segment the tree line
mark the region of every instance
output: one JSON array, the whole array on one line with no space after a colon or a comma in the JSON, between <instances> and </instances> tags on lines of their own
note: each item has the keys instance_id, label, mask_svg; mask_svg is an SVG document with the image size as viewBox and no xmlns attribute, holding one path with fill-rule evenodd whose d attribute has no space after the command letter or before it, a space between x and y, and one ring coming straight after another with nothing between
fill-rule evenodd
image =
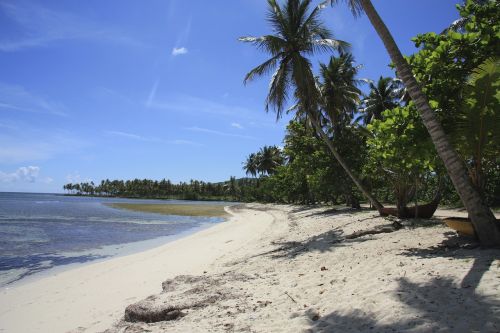
<instances>
[{"instance_id":1,"label":"tree line","mask_svg":"<svg viewBox=\"0 0 500 333\"><path fill-rule=\"evenodd\" d=\"M195 180L190 180L190 182L184 182L174 183L167 179L157 180L143 179L125 180L102 180L97 186L93 181L87 182L64 184L63 189L69 194L75 195L138 198L163 199L198 200L213 200L236 201L249 200L247 193L249 188L255 187L258 180L246 178L236 179L236 177L232 177L227 181L214 183Z\"/></svg>"}]
</instances>

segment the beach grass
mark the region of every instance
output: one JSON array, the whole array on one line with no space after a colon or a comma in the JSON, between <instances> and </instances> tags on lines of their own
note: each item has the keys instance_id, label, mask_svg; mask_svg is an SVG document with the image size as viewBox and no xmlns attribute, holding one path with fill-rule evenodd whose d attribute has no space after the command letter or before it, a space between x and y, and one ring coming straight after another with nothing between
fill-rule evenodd
<instances>
[{"instance_id":1,"label":"beach grass","mask_svg":"<svg viewBox=\"0 0 500 333\"><path fill-rule=\"evenodd\" d=\"M195 216L218 217L223 217L228 215L223 205L211 205L205 204L201 205L185 204L146 204L124 203L111 203L107 205L114 208L124 209L142 212L165 214L166 215Z\"/></svg>"}]
</instances>

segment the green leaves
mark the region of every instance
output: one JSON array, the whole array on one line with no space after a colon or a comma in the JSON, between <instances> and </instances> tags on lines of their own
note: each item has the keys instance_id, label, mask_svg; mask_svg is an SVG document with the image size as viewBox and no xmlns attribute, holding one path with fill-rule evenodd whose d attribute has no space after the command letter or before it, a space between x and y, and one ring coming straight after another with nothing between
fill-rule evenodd
<instances>
[{"instance_id":1,"label":"green leaves","mask_svg":"<svg viewBox=\"0 0 500 333\"><path fill-rule=\"evenodd\" d=\"M394 183L412 183L416 177L420 177L424 174L431 172L434 168L436 154L432 144L413 104L405 107L398 107L384 111L384 120L375 120L367 127L372 135L367 139L368 153L368 163L364 166L365 173L374 177L382 177Z\"/></svg>"}]
</instances>

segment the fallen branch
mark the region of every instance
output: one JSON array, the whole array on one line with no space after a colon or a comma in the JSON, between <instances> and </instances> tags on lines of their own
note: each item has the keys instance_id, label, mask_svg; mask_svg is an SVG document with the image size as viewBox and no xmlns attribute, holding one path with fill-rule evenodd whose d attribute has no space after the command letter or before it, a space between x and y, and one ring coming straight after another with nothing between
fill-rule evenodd
<instances>
[{"instance_id":1,"label":"fallen branch","mask_svg":"<svg viewBox=\"0 0 500 333\"><path fill-rule=\"evenodd\" d=\"M354 239L367 235L371 235L385 233L390 233L398 230L402 228L402 226L399 222L395 222L390 226L378 226L372 229L364 230L355 232L346 236L345 235L345 239Z\"/></svg>"}]
</instances>

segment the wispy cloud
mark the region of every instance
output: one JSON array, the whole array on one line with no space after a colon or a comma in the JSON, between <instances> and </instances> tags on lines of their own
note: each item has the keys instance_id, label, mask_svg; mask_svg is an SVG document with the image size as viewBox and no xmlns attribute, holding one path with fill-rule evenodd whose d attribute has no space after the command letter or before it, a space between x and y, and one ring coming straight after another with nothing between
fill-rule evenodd
<instances>
[{"instance_id":1,"label":"wispy cloud","mask_svg":"<svg viewBox=\"0 0 500 333\"><path fill-rule=\"evenodd\" d=\"M215 102L210 100L189 95L178 94L169 96L160 100L157 98L151 100L148 106L153 109L157 109L169 111L173 111L187 113L196 113L200 112L204 113L224 116L237 114L238 116L245 117L249 117L252 111L244 107L228 105Z\"/></svg>"},{"instance_id":2,"label":"wispy cloud","mask_svg":"<svg viewBox=\"0 0 500 333\"><path fill-rule=\"evenodd\" d=\"M156 110L160 110L168 112L176 112L184 114L191 114L195 116L201 113L216 116L220 118L224 118L224 122L228 117L235 119L235 123L241 123L242 121L254 128L276 128L278 125L273 115L266 116L262 110L254 110L247 107L225 103L217 102L209 99L183 94L174 94L159 96L157 91L155 97L146 101L146 106L151 109Z\"/></svg>"},{"instance_id":3,"label":"wispy cloud","mask_svg":"<svg viewBox=\"0 0 500 333\"><path fill-rule=\"evenodd\" d=\"M141 141L158 141L155 139L149 138L139 135L125 132L119 131L105 131L105 133L111 136L118 137Z\"/></svg>"},{"instance_id":4,"label":"wispy cloud","mask_svg":"<svg viewBox=\"0 0 500 333\"><path fill-rule=\"evenodd\" d=\"M69 173L66 177L66 181L68 181L70 183L74 183L91 182L92 180L92 179L88 177L85 177L85 178L81 176L79 171L75 171L71 173Z\"/></svg>"},{"instance_id":5,"label":"wispy cloud","mask_svg":"<svg viewBox=\"0 0 500 333\"><path fill-rule=\"evenodd\" d=\"M195 132L199 132L214 135L228 137L240 138L245 139L255 140L257 138L250 136L237 134L225 132L223 132L215 130L203 128L194 126L195 127L189 127L185 129L191 131Z\"/></svg>"},{"instance_id":6,"label":"wispy cloud","mask_svg":"<svg viewBox=\"0 0 500 333\"><path fill-rule=\"evenodd\" d=\"M42 113L60 116L66 116L65 107L60 103L50 101L46 98L28 91L23 86L5 84L0 82L0 109L5 109L15 111L39 113Z\"/></svg>"},{"instance_id":7,"label":"wispy cloud","mask_svg":"<svg viewBox=\"0 0 500 333\"><path fill-rule=\"evenodd\" d=\"M131 140L146 142L156 143L169 144L180 145L184 145L201 146L201 144L192 141L180 139L167 140L158 138L148 137L132 133L125 132L119 131L105 131L106 134L115 137L123 138Z\"/></svg>"},{"instance_id":8,"label":"wispy cloud","mask_svg":"<svg viewBox=\"0 0 500 333\"><path fill-rule=\"evenodd\" d=\"M20 124L16 127L12 126L8 131L0 131L0 163L10 164L25 163L30 163L41 160L48 160L64 154L75 154L89 145L89 143L76 137L70 133L66 131L55 129L34 129L24 124Z\"/></svg>"},{"instance_id":9,"label":"wispy cloud","mask_svg":"<svg viewBox=\"0 0 500 333\"><path fill-rule=\"evenodd\" d=\"M13 22L17 25L18 34L13 37L0 39L0 51L9 52L17 51L29 48L46 46L53 42L64 40L69 40L78 39L109 42L134 46L144 46L144 44L132 38L128 35L115 29L101 25L68 12L57 11L32 3L24 1L2 1L0 4L0 11Z\"/></svg>"},{"instance_id":10,"label":"wispy cloud","mask_svg":"<svg viewBox=\"0 0 500 333\"><path fill-rule=\"evenodd\" d=\"M174 47L172 51L172 55L174 56L183 55L188 53L188 49L185 47Z\"/></svg>"},{"instance_id":11,"label":"wispy cloud","mask_svg":"<svg viewBox=\"0 0 500 333\"><path fill-rule=\"evenodd\" d=\"M21 167L14 172L10 173L6 173L0 170L0 182L4 182L8 183L20 181L31 183L34 183L37 179L39 175L40 168L37 166L29 166L25 167Z\"/></svg>"},{"instance_id":12,"label":"wispy cloud","mask_svg":"<svg viewBox=\"0 0 500 333\"><path fill-rule=\"evenodd\" d=\"M154 83L152 88L148 96L148 98L146 102L146 106L149 107L153 104L156 94L160 81L160 79L157 79Z\"/></svg>"},{"instance_id":13,"label":"wispy cloud","mask_svg":"<svg viewBox=\"0 0 500 333\"><path fill-rule=\"evenodd\" d=\"M243 129L243 126L240 124L236 122L232 122L234 123L231 123L231 127L233 127L239 129Z\"/></svg>"}]
</instances>

